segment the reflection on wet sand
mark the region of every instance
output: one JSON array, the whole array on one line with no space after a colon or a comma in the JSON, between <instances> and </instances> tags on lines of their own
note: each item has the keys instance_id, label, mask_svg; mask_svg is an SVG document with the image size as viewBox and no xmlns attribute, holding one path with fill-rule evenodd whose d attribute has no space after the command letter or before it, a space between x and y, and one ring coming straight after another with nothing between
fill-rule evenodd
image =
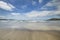
<instances>
[{"instance_id":1,"label":"reflection on wet sand","mask_svg":"<svg viewBox=\"0 0 60 40\"><path fill-rule=\"evenodd\" d=\"M60 22L59 21L55 22L51 21L53 22L24 22L10 21L1 21L0 24L0 40L60 40Z\"/></svg>"},{"instance_id":2,"label":"reflection on wet sand","mask_svg":"<svg viewBox=\"0 0 60 40\"><path fill-rule=\"evenodd\" d=\"M21 29L25 29L38 30L60 30L60 21L50 21L38 22L26 22L14 21L1 21L0 24L0 28L16 28Z\"/></svg>"}]
</instances>

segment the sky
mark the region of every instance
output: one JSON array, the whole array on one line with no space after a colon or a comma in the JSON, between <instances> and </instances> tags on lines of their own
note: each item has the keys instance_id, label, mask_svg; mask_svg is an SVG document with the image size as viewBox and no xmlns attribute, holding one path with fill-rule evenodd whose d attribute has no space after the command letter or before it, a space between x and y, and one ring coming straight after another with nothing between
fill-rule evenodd
<instances>
[{"instance_id":1,"label":"sky","mask_svg":"<svg viewBox=\"0 0 60 40\"><path fill-rule=\"evenodd\" d=\"M59 18L60 16L60 0L0 0L0 18L12 19L25 20L46 20L50 18Z\"/></svg>"}]
</instances>

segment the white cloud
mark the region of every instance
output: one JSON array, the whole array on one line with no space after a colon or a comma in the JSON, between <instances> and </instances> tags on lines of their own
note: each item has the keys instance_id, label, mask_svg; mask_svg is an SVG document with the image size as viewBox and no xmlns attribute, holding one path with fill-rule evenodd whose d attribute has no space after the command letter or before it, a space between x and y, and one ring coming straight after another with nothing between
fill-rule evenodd
<instances>
[{"instance_id":1,"label":"white cloud","mask_svg":"<svg viewBox=\"0 0 60 40\"><path fill-rule=\"evenodd\" d=\"M59 7L57 7L60 12L60 5L57 6Z\"/></svg>"},{"instance_id":2,"label":"white cloud","mask_svg":"<svg viewBox=\"0 0 60 40\"><path fill-rule=\"evenodd\" d=\"M41 12L37 11L31 11L33 12L23 13L25 14L17 13L13 13L15 12L11 13L4 18L13 19L19 19L24 20L25 19L26 20L35 18L33 19L37 19L37 17L43 17L48 15L51 11L39 11Z\"/></svg>"},{"instance_id":3,"label":"white cloud","mask_svg":"<svg viewBox=\"0 0 60 40\"><path fill-rule=\"evenodd\" d=\"M33 19L37 19L37 17L43 17L48 15L51 11L39 11L41 12L37 11L31 11L33 12L23 13L25 14L17 13L12 13L5 17L13 19L19 19L24 20L25 19L26 20L35 18Z\"/></svg>"},{"instance_id":4,"label":"white cloud","mask_svg":"<svg viewBox=\"0 0 60 40\"><path fill-rule=\"evenodd\" d=\"M19 16L21 14L19 13L11 13L11 15L15 16Z\"/></svg>"},{"instance_id":5,"label":"white cloud","mask_svg":"<svg viewBox=\"0 0 60 40\"><path fill-rule=\"evenodd\" d=\"M18 19L23 20L26 19L24 20L33 19L39 19L37 18L42 19L46 19L45 15L46 16L55 15L60 14L60 11L31 11L33 12L23 13L25 14L17 13L10 13L9 15L5 16L0 16L0 18L4 18L13 19Z\"/></svg>"},{"instance_id":6,"label":"white cloud","mask_svg":"<svg viewBox=\"0 0 60 40\"><path fill-rule=\"evenodd\" d=\"M56 6L58 11L60 10L60 0L54 0L52 1L53 5L55 5Z\"/></svg>"},{"instance_id":7,"label":"white cloud","mask_svg":"<svg viewBox=\"0 0 60 40\"><path fill-rule=\"evenodd\" d=\"M47 10L47 6L50 7L54 6L58 9L55 9L59 11L60 9L60 1L58 0L53 0L49 2L40 9L43 9Z\"/></svg>"},{"instance_id":8,"label":"white cloud","mask_svg":"<svg viewBox=\"0 0 60 40\"><path fill-rule=\"evenodd\" d=\"M37 11L31 11L33 12L23 13L25 14L17 13L10 13L7 17L6 15L7 18L16 19L22 19L20 20L24 19L28 20L29 19L37 18L38 16L41 17L47 16L51 11L39 11L41 12Z\"/></svg>"},{"instance_id":9,"label":"white cloud","mask_svg":"<svg viewBox=\"0 0 60 40\"><path fill-rule=\"evenodd\" d=\"M43 2L41 1L43 0L39 0L39 3Z\"/></svg>"},{"instance_id":10,"label":"white cloud","mask_svg":"<svg viewBox=\"0 0 60 40\"><path fill-rule=\"evenodd\" d=\"M49 9L46 7L51 7L55 5L51 2L48 2L48 3L41 8L41 9L45 10Z\"/></svg>"},{"instance_id":11,"label":"white cloud","mask_svg":"<svg viewBox=\"0 0 60 40\"><path fill-rule=\"evenodd\" d=\"M36 1L32 1L32 5L35 5L36 3Z\"/></svg>"},{"instance_id":12,"label":"white cloud","mask_svg":"<svg viewBox=\"0 0 60 40\"><path fill-rule=\"evenodd\" d=\"M32 5L36 5L37 3L37 2L32 0ZM38 0L40 4L42 1L42 0Z\"/></svg>"},{"instance_id":13,"label":"white cloud","mask_svg":"<svg viewBox=\"0 0 60 40\"><path fill-rule=\"evenodd\" d=\"M16 19L20 19L21 20L26 19L26 16L22 15L24 14L18 13L13 13L15 12L11 13L7 16L6 15L7 18Z\"/></svg>"},{"instance_id":14,"label":"white cloud","mask_svg":"<svg viewBox=\"0 0 60 40\"><path fill-rule=\"evenodd\" d=\"M15 8L13 5L9 4L8 4L11 8Z\"/></svg>"},{"instance_id":15,"label":"white cloud","mask_svg":"<svg viewBox=\"0 0 60 40\"><path fill-rule=\"evenodd\" d=\"M24 5L20 7L23 9L27 8L27 5Z\"/></svg>"},{"instance_id":16,"label":"white cloud","mask_svg":"<svg viewBox=\"0 0 60 40\"><path fill-rule=\"evenodd\" d=\"M12 11L13 8L16 8L14 6L10 4L3 1L0 1L0 8L3 8L1 9Z\"/></svg>"},{"instance_id":17,"label":"white cloud","mask_svg":"<svg viewBox=\"0 0 60 40\"><path fill-rule=\"evenodd\" d=\"M14 19L18 19L22 18L22 15L19 13L11 13L9 16L9 17Z\"/></svg>"},{"instance_id":18,"label":"white cloud","mask_svg":"<svg viewBox=\"0 0 60 40\"><path fill-rule=\"evenodd\" d=\"M60 14L60 11L53 11L48 15L55 15Z\"/></svg>"},{"instance_id":19,"label":"white cloud","mask_svg":"<svg viewBox=\"0 0 60 40\"><path fill-rule=\"evenodd\" d=\"M39 11L41 12L37 11L33 11L24 15L26 15L26 16L30 18L35 17L41 16L40 17L46 16L52 11Z\"/></svg>"},{"instance_id":20,"label":"white cloud","mask_svg":"<svg viewBox=\"0 0 60 40\"><path fill-rule=\"evenodd\" d=\"M46 6L53 6L53 3L50 2L45 5Z\"/></svg>"},{"instance_id":21,"label":"white cloud","mask_svg":"<svg viewBox=\"0 0 60 40\"><path fill-rule=\"evenodd\" d=\"M1 15L0 14L0 19L4 19L6 17Z\"/></svg>"},{"instance_id":22,"label":"white cloud","mask_svg":"<svg viewBox=\"0 0 60 40\"><path fill-rule=\"evenodd\" d=\"M60 11L54 11L54 14L60 14Z\"/></svg>"}]
</instances>

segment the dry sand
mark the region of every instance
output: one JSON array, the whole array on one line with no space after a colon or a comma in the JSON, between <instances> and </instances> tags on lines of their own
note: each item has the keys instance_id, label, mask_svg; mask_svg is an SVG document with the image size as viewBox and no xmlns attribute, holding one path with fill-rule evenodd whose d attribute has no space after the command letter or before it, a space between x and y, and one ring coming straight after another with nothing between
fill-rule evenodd
<instances>
[{"instance_id":1,"label":"dry sand","mask_svg":"<svg viewBox=\"0 0 60 40\"><path fill-rule=\"evenodd\" d=\"M18 29L13 30L7 29L9 30L4 29L0 29L0 40L60 40L60 31L47 31L35 30L31 31L33 30L16 30Z\"/></svg>"}]
</instances>

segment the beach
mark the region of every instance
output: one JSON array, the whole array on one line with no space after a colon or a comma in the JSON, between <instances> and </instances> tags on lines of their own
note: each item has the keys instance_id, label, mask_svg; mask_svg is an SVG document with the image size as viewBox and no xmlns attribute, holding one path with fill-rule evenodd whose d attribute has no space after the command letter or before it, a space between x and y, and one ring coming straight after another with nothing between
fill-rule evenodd
<instances>
[{"instance_id":1,"label":"beach","mask_svg":"<svg viewBox=\"0 0 60 40\"><path fill-rule=\"evenodd\" d=\"M0 29L0 40L60 40L60 31L53 31L55 30L51 31L47 31L37 30L23 30L13 29L15 30L11 29L12 30L8 29L9 30L5 29Z\"/></svg>"},{"instance_id":2,"label":"beach","mask_svg":"<svg viewBox=\"0 0 60 40\"><path fill-rule=\"evenodd\" d=\"M24 22L10 21L0 21L0 40L60 40L60 22L58 21L56 21L52 22L54 21L50 22L49 21L47 22Z\"/></svg>"}]
</instances>

